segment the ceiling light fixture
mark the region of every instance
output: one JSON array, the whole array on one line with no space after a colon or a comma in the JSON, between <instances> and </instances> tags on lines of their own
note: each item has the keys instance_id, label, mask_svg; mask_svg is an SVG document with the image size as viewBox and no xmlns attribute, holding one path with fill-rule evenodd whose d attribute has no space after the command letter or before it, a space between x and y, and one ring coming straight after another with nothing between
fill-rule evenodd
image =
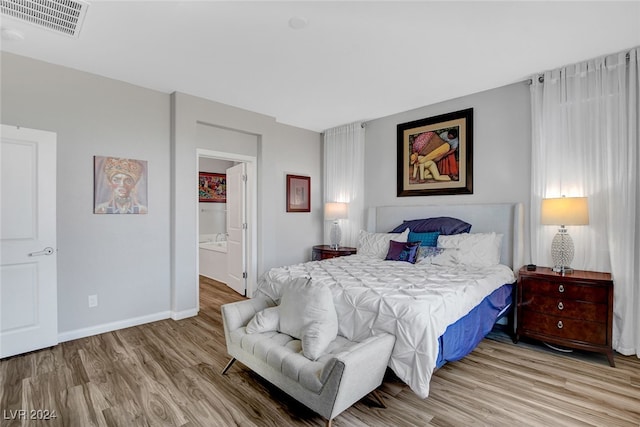
<instances>
[{"instance_id":1,"label":"ceiling light fixture","mask_svg":"<svg viewBox=\"0 0 640 427\"><path fill-rule=\"evenodd\" d=\"M305 28L308 24L308 20L306 18L298 16L293 16L289 21L289 27L293 29L301 29Z\"/></svg>"}]
</instances>

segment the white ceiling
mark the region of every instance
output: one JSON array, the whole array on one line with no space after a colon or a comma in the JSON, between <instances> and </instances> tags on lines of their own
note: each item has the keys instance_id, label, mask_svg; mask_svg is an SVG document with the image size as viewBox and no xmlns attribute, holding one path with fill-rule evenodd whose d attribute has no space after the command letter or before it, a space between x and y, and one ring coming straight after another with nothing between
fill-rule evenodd
<instances>
[{"instance_id":1,"label":"white ceiling","mask_svg":"<svg viewBox=\"0 0 640 427\"><path fill-rule=\"evenodd\" d=\"M523 80L534 73L640 45L640 1L561 2L487 1L356 1L352 2L306 1L275 2L219 1L91 1L79 38L61 35L2 16L2 29L16 29L24 33L24 41L2 40L1 50L81 70L168 93L178 91L275 117L278 122L317 131L360 120L369 120ZM305 29L291 29L288 24L291 17L303 17L309 22Z\"/></svg>"}]
</instances>

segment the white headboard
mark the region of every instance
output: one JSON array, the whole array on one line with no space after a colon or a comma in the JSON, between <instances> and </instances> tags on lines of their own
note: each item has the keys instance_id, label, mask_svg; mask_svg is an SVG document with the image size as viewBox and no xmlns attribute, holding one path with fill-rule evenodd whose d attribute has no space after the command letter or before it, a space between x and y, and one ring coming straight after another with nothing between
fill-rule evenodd
<instances>
[{"instance_id":1,"label":"white headboard","mask_svg":"<svg viewBox=\"0 0 640 427\"><path fill-rule=\"evenodd\" d=\"M385 206L368 208L367 217L367 230L371 232L388 232L407 220L446 216L460 219L471 224L471 233L490 232L503 233L503 240L501 258L501 263L512 267L515 272L524 264L524 209L522 203L514 203L512 204L484 204L450 205L398 206Z\"/></svg>"}]
</instances>

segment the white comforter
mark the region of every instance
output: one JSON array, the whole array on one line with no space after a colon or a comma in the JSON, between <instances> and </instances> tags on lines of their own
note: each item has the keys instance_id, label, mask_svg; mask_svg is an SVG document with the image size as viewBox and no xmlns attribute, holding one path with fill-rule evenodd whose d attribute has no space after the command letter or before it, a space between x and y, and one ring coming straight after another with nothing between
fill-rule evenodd
<instances>
[{"instance_id":1,"label":"white comforter","mask_svg":"<svg viewBox=\"0 0 640 427\"><path fill-rule=\"evenodd\" d=\"M378 332L387 332L396 335L396 343L388 366L422 398L428 397L430 378L435 368L438 351L438 339L445 331L447 327L465 315L484 298L503 284L512 283L515 279L511 269L503 265L479 268L462 266L439 266L427 264L414 264L398 261L387 261L359 255L343 257L271 269L259 280L257 293L265 295L279 303L282 284L292 277L309 276L315 281L326 284L332 291L339 321L339 334L353 340L363 339Z\"/></svg>"}]
</instances>

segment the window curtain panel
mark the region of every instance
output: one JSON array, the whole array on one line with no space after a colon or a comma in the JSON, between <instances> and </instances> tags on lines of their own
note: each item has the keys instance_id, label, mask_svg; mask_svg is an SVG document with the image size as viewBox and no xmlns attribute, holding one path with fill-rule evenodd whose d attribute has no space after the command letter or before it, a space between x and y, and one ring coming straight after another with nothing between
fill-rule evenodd
<instances>
[{"instance_id":1,"label":"window curtain panel","mask_svg":"<svg viewBox=\"0 0 640 427\"><path fill-rule=\"evenodd\" d=\"M614 307L613 348L623 355L640 355L640 224L638 217L640 213L639 94L639 46L630 50L553 70L532 78L531 91L532 115L532 184L531 207L531 250L533 262L542 265L551 265L551 241L559 227L540 225L540 206L542 198L566 196L587 196L589 205L589 226L567 226L575 244L575 255L572 268L611 272L614 280Z\"/></svg>"},{"instance_id":2,"label":"window curtain panel","mask_svg":"<svg viewBox=\"0 0 640 427\"><path fill-rule=\"evenodd\" d=\"M364 160L365 128L359 123L353 123L326 130L324 134L324 202L349 202L348 219L338 221L342 232L341 246L357 247L358 232L362 229L364 222ZM325 221L324 234L325 242L329 242L330 221Z\"/></svg>"}]
</instances>

